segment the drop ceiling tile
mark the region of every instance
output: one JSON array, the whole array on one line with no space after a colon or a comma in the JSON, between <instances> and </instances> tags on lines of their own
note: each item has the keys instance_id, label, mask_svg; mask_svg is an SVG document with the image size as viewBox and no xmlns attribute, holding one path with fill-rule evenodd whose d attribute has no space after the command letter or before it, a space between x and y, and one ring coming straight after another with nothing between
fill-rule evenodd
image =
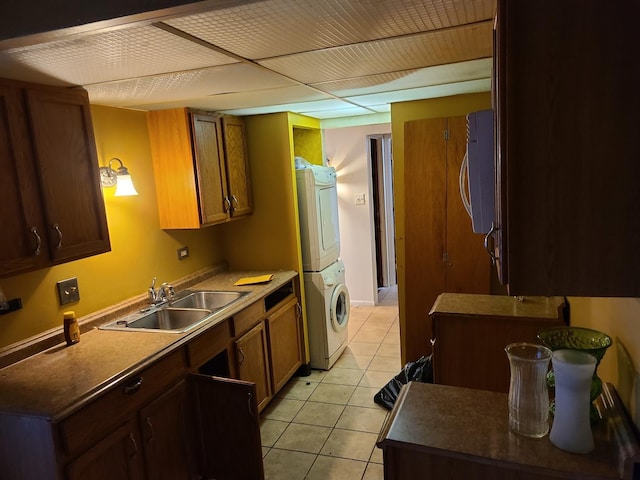
<instances>
[{"instance_id":1,"label":"drop ceiling tile","mask_svg":"<svg viewBox=\"0 0 640 480\"><path fill-rule=\"evenodd\" d=\"M260 107L237 108L226 110L226 113L237 115L249 115L278 112L293 112L308 115L308 111L335 111L347 108L353 108L371 113L371 111L364 108L356 107L348 103L331 99L329 100L303 101L292 103L271 104Z\"/></svg>"},{"instance_id":2,"label":"drop ceiling tile","mask_svg":"<svg viewBox=\"0 0 640 480\"><path fill-rule=\"evenodd\" d=\"M276 105L277 111L283 111L279 105L297 104L303 102L325 100L328 96L304 86L293 86L289 87L223 94L203 97L194 97L189 99L172 102L130 105L131 107L147 110L153 110L167 108L174 108L183 106L218 111L224 111L233 109L262 108Z\"/></svg>"},{"instance_id":3,"label":"drop ceiling tile","mask_svg":"<svg viewBox=\"0 0 640 480\"><path fill-rule=\"evenodd\" d=\"M15 76L27 76L32 71L39 72L39 75L74 85L83 85L136 77L235 63L237 60L151 26L146 25L129 28L125 28L89 35L81 35L68 39L20 48L0 52L0 70L10 69Z\"/></svg>"},{"instance_id":4,"label":"drop ceiling tile","mask_svg":"<svg viewBox=\"0 0 640 480\"><path fill-rule=\"evenodd\" d=\"M434 86L423 87L383 93L352 97L347 97L346 99L362 106L377 105L385 103L391 103L431 98L443 97L466 93L474 93L491 91L491 79L480 79L446 84Z\"/></svg>"},{"instance_id":5,"label":"drop ceiling tile","mask_svg":"<svg viewBox=\"0 0 640 480\"><path fill-rule=\"evenodd\" d=\"M465 23L473 23L492 19L495 12L495 0L305 0L267 0L169 20L165 23L248 59L259 59L384 38L446 28Z\"/></svg>"},{"instance_id":6,"label":"drop ceiling tile","mask_svg":"<svg viewBox=\"0 0 640 480\"><path fill-rule=\"evenodd\" d=\"M296 83L281 76L251 65L240 63L230 65L124 80L90 85L86 87L89 93L91 103L116 106L127 106L143 104L164 103L190 99L207 96L277 88L297 85Z\"/></svg>"},{"instance_id":7,"label":"drop ceiling tile","mask_svg":"<svg viewBox=\"0 0 640 480\"><path fill-rule=\"evenodd\" d=\"M356 116L365 115L371 115L373 112L371 110L359 107L351 107L349 108L336 109L332 109L313 111L305 112L305 115L316 118L321 119L325 119Z\"/></svg>"},{"instance_id":8,"label":"drop ceiling tile","mask_svg":"<svg viewBox=\"0 0 640 480\"><path fill-rule=\"evenodd\" d=\"M482 59L437 66L376 75L372 75L339 81L310 84L314 87L340 97L377 93L450 83L491 77L492 58Z\"/></svg>"},{"instance_id":9,"label":"drop ceiling tile","mask_svg":"<svg viewBox=\"0 0 640 480\"><path fill-rule=\"evenodd\" d=\"M492 22L484 22L479 24L414 35L292 55L260 61L259 63L270 69L307 84L347 79L351 78L399 71L491 57L492 53Z\"/></svg>"}]
</instances>

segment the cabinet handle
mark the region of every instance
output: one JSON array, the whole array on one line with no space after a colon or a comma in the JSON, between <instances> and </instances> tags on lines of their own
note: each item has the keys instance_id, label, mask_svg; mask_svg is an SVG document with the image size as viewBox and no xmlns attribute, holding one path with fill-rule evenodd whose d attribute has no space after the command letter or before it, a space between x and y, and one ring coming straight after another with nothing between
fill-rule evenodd
<instances>
[{"instance_id":1,"label":"cabinet handle","mask_svg":"<svg viewBox=\"0 0 640 480\"><path fill-rule=\"evenodd\" d=\"M228 197L225 197L224 200L225 208L225 212L229 212L230 211L232 206L231 203L231 202Z\"/></svg>"},{"instance_id":2,"label":"cabinet handle","mask_svg":"<svg viewBox=\"0 0 640 480\"><path fill-rule=\"evenodd\" d=\"M52 226L53 229L57 232L58 236L58 243L56 246L57 249L61 249L62 247L62 242L63 236L58 224L56 223L55 222Z\"/></svg>"},{"instance_id":3,"label":"cabinet handle","mask_svg":"<svg viewBox=\"0 0 640 480\"><path fill-rule=\"evenodd\" d=\"M241 356L241 359L239 359L239 365L242 365L244 363L245 357L244 353L241 347L240 348L239 346L238 351Z\"/></svg>"},{"instance_id":4,"label":"cabinet handle","mask_svg":"<svg viewBox=\"0 0 640 480\"><path fill-rule=\"evenodd\" d=\"M143 377L139 377L130 383L124 386L123 391L124 394L128 395L132 395L136 393L140 388L143 382Z\"/></svg>"},{"instance_id":5,"label":"cabinet handle","mask_svg":"<svg viewBox=\"0 0 640 480\"><path fill-rule=\"evenodd\" d=\"M154 430L152 422L150 417L146 417L146 423L149 429L149 437L147 441L147 443L151 443L153 441L154 437Z\"/></svg>"},{"instance_id":6,"label":"cabinet handle","mask_svg":"<svg viewBox=\"0 0 640 480\"><path fill-rule=\"evenodd\" d=\"M30 232L35 236L36 240L36 248L34 252L35 257L36 256L40 255L41 251L41 238L38 233L36 228L35 226L31 228Z\"/></svg>"},{"instance_id":7,"label":"cabinet handle","mask_svg":"<svg viewBox=\"0 0 640 480\"><path fill-rule=\"evenodd\" d=\"M252 408L252 401L251 403L252 397L252 395L249 391L248 396L248 408L249 414L253 416L254 414Z\"/></svg>"},{"instance_id":8,"label":"cabinet handle","mask_svg":"<svg viewBox=\"0 0 640 480\"><path fill-rule=\"evenodd\" d=\"M497 264L496 263L496 258L494 250L494 248L489 246L490 240L495 232L497 231L493 222L492 221L491 227L489 231L486 235L484 239L484 247L491 259L493 265Z\"/></svg>"},{"instance_id":9,"label":"cabinet handle","mask_svg":"<svg viewBox=\"0 0 640 480\"><path fill-rule=\"evenodd\" d=\"M298 319L301 318L302 314L302 308L300 304L301 303L296 303L296 316Z\"/></svg>"},{"instance_id":10,"label":"cabinet handle","mask_svg":"<svg viewBox=\"0 0 640 480\"><path fill-rule=\"evenodd\" d=\"M234 195L232 195L232 205L233 209L237 209L239 203L237 197Z\"/></svg>"},{"instance_id":11,"label":"cabinet handle","mask_svg":"<svg viewBox=\"0 0 640 480\"><path fill-rule=\"evenodd\" d=\"M130 433L129 436L129 440L131 444L133 450L130 456L131 459L135 459L136 456L138 451L137 443L133 434L134 433Z\"/></svg>"}]
</instances>

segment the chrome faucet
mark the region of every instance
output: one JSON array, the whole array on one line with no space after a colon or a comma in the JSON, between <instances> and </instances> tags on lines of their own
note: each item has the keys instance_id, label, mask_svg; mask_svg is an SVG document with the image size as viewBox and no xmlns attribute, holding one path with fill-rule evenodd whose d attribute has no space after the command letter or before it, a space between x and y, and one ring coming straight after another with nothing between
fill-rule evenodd
<instances>
[{"instance_id":1,"label":"chrome faucet","mask_svg":"<svg viewBox=\"0 0 640 480\"><path fill-rule=\"evenodd\" d=\"M157 279L158 278L154 277L148 291L149 295L149 303L152 305L159 305L172 300L175 296L175 291L173 286L165 282L156 290L155 285Z\"/></svg>"}]
</instances>

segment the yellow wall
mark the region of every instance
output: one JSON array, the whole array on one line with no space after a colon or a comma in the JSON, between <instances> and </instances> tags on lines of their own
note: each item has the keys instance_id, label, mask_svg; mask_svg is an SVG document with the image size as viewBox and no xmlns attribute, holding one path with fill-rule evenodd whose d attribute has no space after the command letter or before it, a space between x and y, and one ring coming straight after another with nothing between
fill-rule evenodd
<instances>
[{"instance_id":1,"label":"yellow wall","mask_svg":"<svg viewBox=\"0 0 640 480\"><path fill-rule=\"evenodd\" d=\"M145 112L105 107L93 106L91 110L94 126L99 163L104 166L113 157L119 157L129 169L139 197L113 197L114 188L104 189L104 194L112 251L108 253L13 277L0 279L1 284L8 298L22 297L23 309L1 317L0 348L53 328L61 328L63 311L73 309L79 317L145 292L154 276L158 276L158 282L173 281L200 269L212 266L224 260L224 253L219 226L197 231L163 231L159 227L152 167ZM74 276L78 278L81 301L59 308L55 282ZM185 245L189 247L191 257L178 262L176 249Z\"/></svg>"},{"instance_id":2,"label":"yellow wall","mask_svg":"<svg viewBox=\"0 0 640 480\"><path fill-rule=\"evenodd\" d=\"M404 243L405 221L411 221L404 216L405 195L404 190L404 123L413 120L429 118L438 118L465 115L471 112L491 108L491 93L468 94L432 99L391 104L392 140L393 150L394 201L395 217L396 252L398 293L400 316L401 344L405 345L406 320L404 304L405 300L405 247ZM403 362L416 359L406 359L404 346L402 352ZM411 319L411 321L427 321L425 311L425 318Z\"/></svg>"}]
</instances>

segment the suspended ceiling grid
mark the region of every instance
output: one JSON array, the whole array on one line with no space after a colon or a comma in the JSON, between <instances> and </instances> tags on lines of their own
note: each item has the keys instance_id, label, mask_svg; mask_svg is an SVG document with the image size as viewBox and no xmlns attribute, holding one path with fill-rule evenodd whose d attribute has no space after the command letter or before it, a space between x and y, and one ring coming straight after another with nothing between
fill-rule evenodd
<instances>
[{"instance_id":1,"label":"suspended ceiling grid","mask_svg":"<svg viewBox=\"0 0 640 480\"><path fill-rule=\"evenodd\" d=\"M54 85L82 85L89 91L91 103L148 110L184 106L209 109L243 115L281 111L291 111L324 118L388 112L390 102L490 90L494 0L265 0L183 16L63 36L58 40L0 51L0 76Z\"/></svg>"}]
</instances>

